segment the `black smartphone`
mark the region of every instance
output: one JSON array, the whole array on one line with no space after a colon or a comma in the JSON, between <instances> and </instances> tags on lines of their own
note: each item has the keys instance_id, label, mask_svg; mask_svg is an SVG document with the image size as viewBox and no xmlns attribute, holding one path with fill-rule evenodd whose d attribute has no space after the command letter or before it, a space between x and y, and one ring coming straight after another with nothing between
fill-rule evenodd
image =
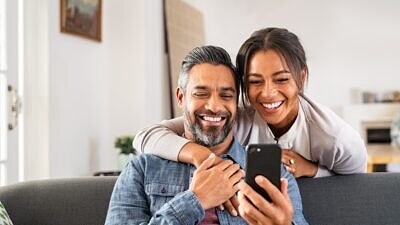
<instances>
[{"instance_id":1,"label":"black smartphone","mask_svg":"<svg viewBox=\"0 0 400 225\"><path fill-rule=\"evenodd\" d=\"M245 181L256 191L266 199L266 200L271 201L271 200L266 191L262 188L257 185L254 178L258 175L261 175L265 177L280 190L281 161L281 157L282 151L278 144L252 144L247 147L247 164Z\"/></svg>"}]
</instances>

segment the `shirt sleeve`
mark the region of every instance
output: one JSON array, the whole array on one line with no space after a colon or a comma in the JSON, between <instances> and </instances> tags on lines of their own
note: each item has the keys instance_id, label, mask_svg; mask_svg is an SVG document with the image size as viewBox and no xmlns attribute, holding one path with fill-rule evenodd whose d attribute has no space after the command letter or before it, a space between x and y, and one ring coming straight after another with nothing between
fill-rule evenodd
<instances>
[{"instance_id":1,"label":"shirt sleeve","mask_svg":"<svg viewBox=\"0 0 400 225\"><path fill-rule=\"evenodd\" d=\"M138 150L142 153L147 153L155 155L169 160L178 161L178 156L181 149L186 144L190 141L178 135L184 133L184 121L183 117L179 117L169 120L165 120L158 124L153 125L142 130L137 133L133 142L133 147ZM169 148L165 148L166 145Z\"/></svg>"},{"instance_id":2,"label":"shirt sleeve","mask_svg":"<svg viewBox=\"0 0 400 225\"><path fill-rule=\"evenodd\" d=\"M325 177L334 175L334 173L326 168L326 167L319 165L318 164L317 174L313 177L316 178L321 177Z\"/></svg>"},{"instance_id":3,"label":"shirt sleeve","mask_svg":"<svg viewBox=\"0 0 400 225\"><path fill-rule=\"evenodd\" d=\"M308 223L305 218L303 214L302 207L302 201L299 189L297 183L297 182L293 175L288 172L287 171L282 165L281 167L281 177L286 178L288 181L288 193L291 200L292 205L294 214L293 213L292 223L296 225L307 225Z\"/></svg>"},{"instance_id":4,"label":"shirt sleeve","mask_svg":"<svg viewBox=\"0 0 400 225\"><path fill-rule=\"evenodd\" d=\"M366 148L364 143L362 139L358 133L352 128L346 124L340 132L336 141L334 154L333 159L334 159L334 163L332 167L332 171L337 174L342 174L365 173L367 170L367 163L368 157Z\"/></svg>"},{"instance_id":5,"label":"shirt sleeve","mask_svg":"<svg viewBox=\"0 0 400 225\"><path fill-rule=\"evenodd\" d=\"M136 160L131 161L120 175L117 181L112 194L107 215L105 224L108 225L131 224L138 224L142 225L146 224L151 225L169 225L192 224L196 224L204 217L205 213L200 203L194 193L188 190L180 193L166 203L158 210L154 213L151 213L150 208L151 203L146 193L143 181L144 179L144 172L140 169L140 161Z\"/></svg>"}]
</instances>

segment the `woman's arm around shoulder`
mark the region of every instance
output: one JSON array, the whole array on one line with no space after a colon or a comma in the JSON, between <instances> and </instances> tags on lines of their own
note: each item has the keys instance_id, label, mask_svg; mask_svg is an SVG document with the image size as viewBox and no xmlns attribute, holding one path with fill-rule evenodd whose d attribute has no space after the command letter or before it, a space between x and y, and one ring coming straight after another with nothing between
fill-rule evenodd
<instances>
[{"instance_id":1,"label":"woman's arm around shoulder","mask_svg":"<svg viewBox=\"0 0 400 225\"><path fill-rule=\"evenodd\" d=\"M200 165L209 155L211 153L209 149L184 138L180 135L184 133L184 117L178 117L170 120L165 120L160 123L153 125L142 130L137 133L133 142L133 146L141 152L146 153L153 154L166 159L194 164L196 166Z\"/></svg>"},{"instance_id":2,"label":"woman's arm around shoulder","mask_svg":"<svg viewBox=\"0 0 400 225\"><path fill-rule=\"evenodd\" d=\"M184 133L184 122L183 117L178 117L176 118L162 121L161 123L155 124L149 127L144 128L137 133L133 142L133 147L138 150L142 153L148 153L153 154L166 159L177 161L179 152L183 146L187 144L190 141L180 136L180 135Z\"/></svg>"}]
</instances>

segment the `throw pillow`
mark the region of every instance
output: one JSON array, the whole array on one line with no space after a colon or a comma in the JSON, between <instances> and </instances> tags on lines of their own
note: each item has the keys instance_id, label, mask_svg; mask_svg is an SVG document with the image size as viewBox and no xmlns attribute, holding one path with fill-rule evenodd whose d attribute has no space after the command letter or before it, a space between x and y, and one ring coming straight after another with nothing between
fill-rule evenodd
<instances>
[{"instance_id":1,"label":"throw pillow","mask_svg":"<svg viewBox=\"0 0 400 225\"><path fill-rule=\"evenodd\" d=\"M0 201L0 225L13 225L13 224L10 218L9 217L9 216L2 203Z\"/></svg>"}]
</instances>

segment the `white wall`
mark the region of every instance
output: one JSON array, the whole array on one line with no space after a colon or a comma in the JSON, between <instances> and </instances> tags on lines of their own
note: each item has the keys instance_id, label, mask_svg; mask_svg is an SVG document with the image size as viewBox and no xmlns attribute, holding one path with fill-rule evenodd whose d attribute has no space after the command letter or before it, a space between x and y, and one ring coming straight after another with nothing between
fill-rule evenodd
<instances>
[{"instance_id":1,"label":"white wall","mask_svg":"<svg viewBox=\"0 0 400 225\"><path fill-rule=\"evenodd\" d=\"M113 146L113 141L116 136L127 134L135 134L139 129L169 116L167 92L169 93L165 84L161 1L129 0L103 1L103 14L102 39L101 43L66 34L59 31L59 1L47 0L48 14L47 22L48 33L48 53L36 55L40 57L48 55L47 65L48 73L48 84L42 82L48 89L48 94L41 99L48 99L48 152L39 149L46 143L39 144L34 151L40 152L40 156L32 156L26 161L27 170L37 168L43 163L49 166L36 173L28 175L25 179L33 179L45 177L66 177L90 175L97 171L112 170L116 169L117 162L116 157L118 152ZM41 35L34 35L35 40L31 42L43 43ZM27 100L33 102L41 98L32 96ZM34 136L31 132L30 138L32 142ZM35 94L33 89L28 95Z\"/></svg>"},{"instance_id":2,"label":"white wall","mask_svg":"<svg viewBox=\"0 0 400 225\"><path fill-rule=\"evenodd\" d=\"M103 1L103 41L99 43L59 32L59 1L41 0L39 5L27 4L34 8L33 19L26 19L27 26L32 33L26 35L26 42L30 45L25 60L28 68L25 95L26 142L25 146L26 158L26 179L91 175L94 171L116 169L116 151L113 147L113 137L123 134L133 134L143 127L169 116L167 82L164 74L165 64L163 41L161 1L133 0L123 0ZM352 89L379 90L399 89L400 80L395 67L399 57L396 53L400 51L400 3L395 0L376 1L372 0L337 1L319 0L251 0L237 0L233 3L229 0L185 0L204 12L206 43L224 46L234 59L240 45L254 30L269 26L286 27L299 36L306 50L310 69L310 78L307 93L313 98L339 111L351 102Z\"/></svg>"},{"instance_id":3,"label":"white wall","mask_svg":"<svg viewBox=\"0 0 400 225\"><path fill-rule=\"evenodd\" d=\"M25 64L24 73L24 95L22 107L24 115L25 126L24 133L24 179L30 179L48 177L50 172L49 151L49 76L48 72L49 50L48 19L47 15L48 7L47 0L39 0L35 1L24 1L24 60Z\"/></svg>"},{"instance_id":4,"label":"white wall","mask_svg":"<svg viewBox=\"0 0 400 225\"><path fill-rule=\"evenodd\" d=\"M305 48L310 70L309 83L306 92L309 96L341 113L341 109L345 106L351 104L354 90L386 91L399 89L400 79L396 67L400 59L398 52L400 52L400 2L395 0L378 1L374 0L338 0L334 1L324 0L237 0L233 2L229 0L205 0L199 1L185 0L203 12L205 20L206 43L224 46L234 59L241 44L254 31L261 28L274 26L287 28L298 35Z\"/></svg>"}]
</instances>

